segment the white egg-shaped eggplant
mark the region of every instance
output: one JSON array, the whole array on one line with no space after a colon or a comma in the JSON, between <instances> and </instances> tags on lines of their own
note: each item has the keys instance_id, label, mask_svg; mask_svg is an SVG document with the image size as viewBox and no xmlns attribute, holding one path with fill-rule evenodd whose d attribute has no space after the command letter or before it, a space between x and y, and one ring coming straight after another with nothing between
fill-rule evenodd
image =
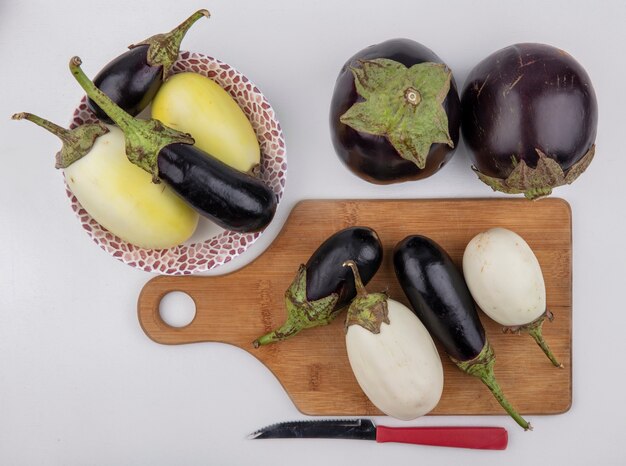
<instances>
[{"instance_id":1,"label":"white egg-shaped eggplant","mask_svg":"<svg viewBox=\"0 0 626 466\"><path fill-rule=\"evenodd\" d=\"M534 253L524 239L515 232L502 228L493 228L477 235L468 243L463 256L463 273L469 289L478 306L492 319L505 326L514 326L525 325L540 317L546 310L546 291L542 270Z\"/></svg>"},{"instance_id":2,"label":"white egg-shaped eggplant","mask_svg":"<svg viewBox=\"0 0 626 466\"><path fill-rule=\"evenodd\" d=\"M89 153L64 169L65 178L71 191L89 214L105 228L129 243L146 248L167 248L179 245L191 237L198 223L198 214L166 185L153 183L150 174L129 161L125 152L125 140L123 132L118 127L108 126L109 132L97 138Z\"/></svg>"},{"instance_id":3,"label":"white egg-shaped eggplant","mask_svg":"<svg viewBox=\"0 0 626 466\"><path fill-rule=\"evenodd\" d=\"M401 420L411 420L426 414L436 407L442 394L444 380L442 363L436 347L428 331L416 316L403 304L390 299L383 293L366 293L363 287L355 264L350 262L346 263L353 268L358 292L349 309L346 324L346 346L350 364L359 385L370 401L385 414Z\"/></svg>"},{"instance_id":4,"label":"white egg-shaped eggplant","mask_svg":"<svg viewBox=\"0 0 626 466\"><path fill-rule=\"evenodd\" d=\"M128 160L124 134L119 128L99 123L84 124L69 130L30 113L14 114L13 119L26 119L40 126L59 137L64 143L56 158L56 167L63 169L67 184L82 206L99 224L122 239L136 246L147 248L166 248L178 245L190 238L197 226L199 215L166 185L154 183L150 174Z\"/></svg>"},{"instance_id":5,"label":"white egg-shaped eggplant","mask_svg":"<svg viewBox=\"0 0 626 466\"><path fill-rule=\"evenodd\" d=\"M533 251L524 239L513 231L503 228L492 228L475 236L467 245L463 257L463 269L464 277L473 298L482 311L495 321L513 330L529 332L556 366L560 366L550 351L541 334L542 325L545 318L553 319L546 306L546 288L541 267Z\"/></svg>"}]
</instances>

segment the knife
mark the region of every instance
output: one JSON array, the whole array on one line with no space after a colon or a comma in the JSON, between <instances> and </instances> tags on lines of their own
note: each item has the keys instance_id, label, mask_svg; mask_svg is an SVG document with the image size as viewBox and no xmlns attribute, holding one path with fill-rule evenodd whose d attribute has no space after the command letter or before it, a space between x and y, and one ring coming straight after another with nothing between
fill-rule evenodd
<instances>
[{"instance_id":1,"label":"knife","mask_svg":"<svg viewBox=\"0 0 626 466\"><path fill-rule=\"evenodd\" d=\"M265 427L249 435L247 439L288 438L329 438L371 440L381 443L390 442L477 449L496 450L502 450L507 447L508 435L506 428L498 427L399 427L376 426L370 419L355 419L353 420L322 420L283 422Z\"/></svg>"}]
</instances>

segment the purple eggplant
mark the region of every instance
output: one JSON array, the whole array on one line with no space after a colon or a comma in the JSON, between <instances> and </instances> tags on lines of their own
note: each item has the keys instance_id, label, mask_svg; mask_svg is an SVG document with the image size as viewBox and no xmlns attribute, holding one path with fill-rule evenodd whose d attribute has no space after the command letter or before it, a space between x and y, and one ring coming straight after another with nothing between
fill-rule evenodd
<instances>
[{"instance_id":1,"label":"purple eggplant","mask_svg":"<svg viewBox=\"0 0 626 466\"><path fill-rule=\"evenodd\" d=\"M168 33L155 35L137 44L129 46L130 50L122 54L107 64L94 78L95 85L125 111L134 117L148 106L159 89L163 81L168 75L170 69L177 58L181 42L188 29L199 19L203 17L209 17L209 12L203 9L198 11L178 26ZM109 116L90 98L87 103L99 119L108 123L113 123Z\"/></svg>"},{"instance_id":2,"label":"purple eggplant","mask_svg":"<svg viewBox=\"0 0 626 466\"><path fill-rule=\"evenodd\" d=\"M343 265L346 261L354 261L364 284L368 283L380 267L383 254L382 245L375 231L366 227L350 227L337 232L325 240L311 256L305 266L301 265L292 283L285 294L285 305L287 312L287 319L281 327L266 334L254 341L255 347L284 340L305 329L329 324L338 314L357 294L353 272Z\"/></svg>"},{"instance_id":3,"label":"purple eggplant","mask_svg":"<svg viewBox=\"0 0 626 466\"><path fill-rule=\"evenodd\" d=\"M487 57L469 73L462 95L462 132L477 174L480 179L495 190L511 194L524 193L527 198L534 199L549 195L554 187L572 183L590 164L594 155L598 116L596 96L590 78L584 69L572 56L557 48L545 44L523 43L504 48Z\"/></svg>"},{"instance_id":4,"label":"purple eggplant","mask_svg":"<svg viewBox=\"0 0 626 466\"><path fill-rule=\"evenodd\" d=\"M330 121L332 142L339 158L357 176L375 184L390 184L429 177L440 169L450 160L458 144L460 121L460 103L455 82L450 70L434 52L422 45L409 39L393 39L363 49L348 60L342 68L336 82L331 104Z\"/></svg>"},{"instance_id":5,"label":"purple eggplant","mask_svg":"<svg viewBox=\"0 0 626 466\"><path fill-rule=\"evenodd\" d=\"M531 429L530 424L522 418L504 396L494 374L495 354L488 340L475 308L473 299L462 275L445 250L432 240L424 236L415 235L406 238L397 244L394 250L393 261L396 276L414 312L428 330L433 338L441 344L453 362L463 371L482 380L508 414L525 430Z\"/></svg>"},{"instance_id":6,"label":"purple eggplant","mask_svg":"<svg viewBox=\"0 0 626 466\"><path fill-rule=\"evenodd\" d=\"M131 162L150 173L155 183L163 181L200 214L208 218L224 228L241 232L259 231L268 225L274 216L277 204L276 196L272 190L259 179L235 169L193 146L194 141L191 136L167 127L157 120L142 120L134 118L119 107L89 80L80 67L81 61L77 56L70 61L70 71L89 96L111 117L124 133L126 144L126 154Z\"/></svg>"}]
</instances>

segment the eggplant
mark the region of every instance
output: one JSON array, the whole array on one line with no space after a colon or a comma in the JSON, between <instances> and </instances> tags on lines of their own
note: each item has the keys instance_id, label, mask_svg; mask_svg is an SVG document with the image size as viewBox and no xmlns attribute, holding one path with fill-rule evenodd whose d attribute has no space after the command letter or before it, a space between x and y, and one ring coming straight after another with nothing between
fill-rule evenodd
<instances>
[{"instance_id":1,"label":"eggplant","mask_svg":"<svg viewBox=\"0 0 626 466\"><path fill-rule=\"evenodd\" d=\"M396 276L413 310L432 335L443 347L451 359L462 371L479 378L489 389L500 404L517 423L526 430L532 429L530 424L521 417L505 397L494 375L495 354L488 340L475 308L473 300L462 275L446 252L432 240L424 236L414 235L406 238L397 244L394 250L393 261Z\"/></svg>"},{"instance_id":2,"label":"eggplant","mask_svg":"<svg viewBox=\"0 0 626 466\"><path fill-rule=\"evenodd\" d=\"M167 127L157 120L139 120L126 113L113 102L88 79L80 67L82 62L77 56L70 61L70 69L75 78L91 98L98 103L124 132L126 139L126 154L130 161L150 173L154 182L163 181L200 214L208 218L224 228L241 232L249 232L261 230L269 224L275 213L277 202L276 196L272 190L260 180L233 168L193 146L194 142L193 137Z\"/></svg>"},{"instance_id":3,"label":"eggplant","mask_svg":"<svg viewBox=\"0 0 626 466\"><path fill-rule=\"evenodd\" d=\"M285 305L287 312L287 319L281 327L260 337L253 342L255 348L264 345L284 340L295 335L305 328L310 328L330 324L338 314L356 295L356 288L353 274L350 269L343 266L344 262L351 260L355 262L364 283L368 283L381 265L383 253L382 245L376 232L368 227L350 227L335 233L323 242L310 257L306 264L301 264L294 279L285 294Z\"/></svg>"},{"instance_id":4,"label":"eggplant","mask_svg":"<svg viewBox=\"0 0 626 466\"><path fill-rule=\"evenodd\" d=\"M463 257L463 272L468 288L477 304L490 318L504 326L505 332L516 333L527 332L541 348L555 367L563 368L550 349L542 334L542 327L545 319L552 321L554 317L551 311L546 308L546 289L542 270L537 258L527 242L518 234L505 228L493 228L476 235L466 246Z\"/></svg>"},{"instance_id":5,"label":"eggplant","mask_svg":"<svg viewBox=\"0 0 626 466\"><path fill-rule=\"evenodd\" d=\"M367 293L363 284L356 264L352 261L348 261L344 264L353 270L358 294L352 301L348 310L346 320L346 348L351 367L359 385L370 401L385 414L403 420L411 420L426 414L436 407L442 395L444 380L443 368L438 351L427 329L411 310L403 304L388 297L386 293Z\"/></svg>"},{"instance_id":6,"label":"eggplant","mask_svg":"<svg viewBox=\"0 0 626 466\"><path fill-rule=\"evenodd\" d=\"M200 18L211 16L207 10L203 9L196 12L181 24L168 33L155 35L137 44L131 45L128 51L120 55L107 64L94 78L95 85L125 111L134 117L148 106L167 77L172 66L177 59L182 39L191 26ZM87 103L99 119L108 123L113 122L104 110L90 98Z\"/></svg>"},{"instance_id":7,"label":"eggplant","mask_svg":"<svg viewBox=\"0 0 626 466\"><path fill-rule=\"evenodd\" d=\"M274 193L267 185L257 178L233 168L215 157L207 157L206 153L194 146L182 143L173 143L162 148L157 159L159 178L175 191L199 212L224 228L235 231L245 232L261 230L270 223L275 213L277 201Z\"/></svg>"},{"instance_id":8,"label":"eggplant","mask_svg":"<svg viewBox=\"0 0 626 466\"><path fill-rule=\"evenodd\" d=\"M573 57L562 50L548 45L533 43L522 43L503 48L484 59L469 74L462 95L462 131L475 171L480 179L495 190L510 194L523 193L530 200L550 195L554 187L572 183L590 164L594 156L598 117L597 100L591 81L585 70Z\"/></svg>"},{"instance_id":9,"label":"eggplant","mask_svg":"<svg viewBox=\"0 0 626 466\"><path fill-rule=\"evenodd\" d=\"M151 117L160 121L168 127L190 134L194 137L196 147L212 155L238 170L249 173L260 164L261 151L256 134L247 116L239 105L224 88L209 78L194 72L185 72L172 75L161 87L151 104Z\"/></svg>"},{"instance_id":10,"label":"eggplant","mask_svg":"<svg viewBox=\"0 0 626 466\"><path fill-rule=\"evenodd\" d=\"M129 161L125 153L125 137L120 129L100 122L84 124L69 130L30 113L19 113L12 116L17 120L25 119L42 127L63 140L63 145L56 157L56 168L63 169L66 183L83 208L102 226L125 241L142 248L159 249L174 247L189 239L195 231L199 215L169 188L164 189L150 182L150 175Z\"/></svg>"},{"instance_id":11,"label":"eggplant","mask_svg":"<svg viewBox=\"0 0 626 466\"><path fill-rule=\"evenodd\" d=\"M332 141L338 157L354 174L371 183L386 184L422 179L433 175L449 161L457 146L460 129L460 102L452 72L434 52L417 42L406 39L393 39L363 49L350 58L341 69L334 88L330 112L330 124Z\"/></svg>"}]
</instances>

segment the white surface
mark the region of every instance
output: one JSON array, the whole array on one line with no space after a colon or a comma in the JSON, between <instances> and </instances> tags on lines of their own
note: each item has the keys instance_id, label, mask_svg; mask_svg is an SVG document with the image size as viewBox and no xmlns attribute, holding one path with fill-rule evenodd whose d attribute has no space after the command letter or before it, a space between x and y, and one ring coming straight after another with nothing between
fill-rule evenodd
<instances>
[{"instance_id":1,"label":"white surface","mask_svg":"<svg viewBox=\"0 0 626 466\"><path fill-rule=\"evenodd\" d=\"M3 163L0 194L0 465L248 464L337 464L345 462L364 465L465 464L626 464L623 442L626 435L623 359L626 350L624 300L625 275L624 152L625 3L621 1L427 2L391 1L160 1L63 2L4 0L0 3L0 55L3 65L0 93L0 153ZM258 84L278 113L287 139L289 163L286 197L269 232L245 255L220 271L241 267L270 244L296 201L307 198L376 198L475 197L494 195L473 176L463 146L445 170L424 181L383 187L368 184L353 176L339 162L330 144L327 117L335 78L345 59L364 46L394 37L409 37L430 46L453 70L459 87L474 64L496 49L521 41L545 42L566 49L585 66L595 84L601 116L595 161L574 185L556 191L572 205L574 236L574 399L571 411L559 416L528 416L536 431L524 433L507 417L428 417L416 423L424 425L458 424L503 425L509 429L510 445L506 452L487 452L330 440L247 441L245 435L263 425L301 417L270 372L245 352L218 343L169 347L155 344L144 335L135 317L138 291L151 276L112 259L89 240L69 208L60 173L53 169L53 156L60 144L50 135L26 122L10 122L11 113L28 110L63 124L83 93L67 72L68 58L79 54L90 77L129 44L169 28L201 6L209 8L214 16L195 25L184 42L184 48L210 54L235 66ZM384 417L378 423L400 424Z\"/></svg>"}]
</instances>

